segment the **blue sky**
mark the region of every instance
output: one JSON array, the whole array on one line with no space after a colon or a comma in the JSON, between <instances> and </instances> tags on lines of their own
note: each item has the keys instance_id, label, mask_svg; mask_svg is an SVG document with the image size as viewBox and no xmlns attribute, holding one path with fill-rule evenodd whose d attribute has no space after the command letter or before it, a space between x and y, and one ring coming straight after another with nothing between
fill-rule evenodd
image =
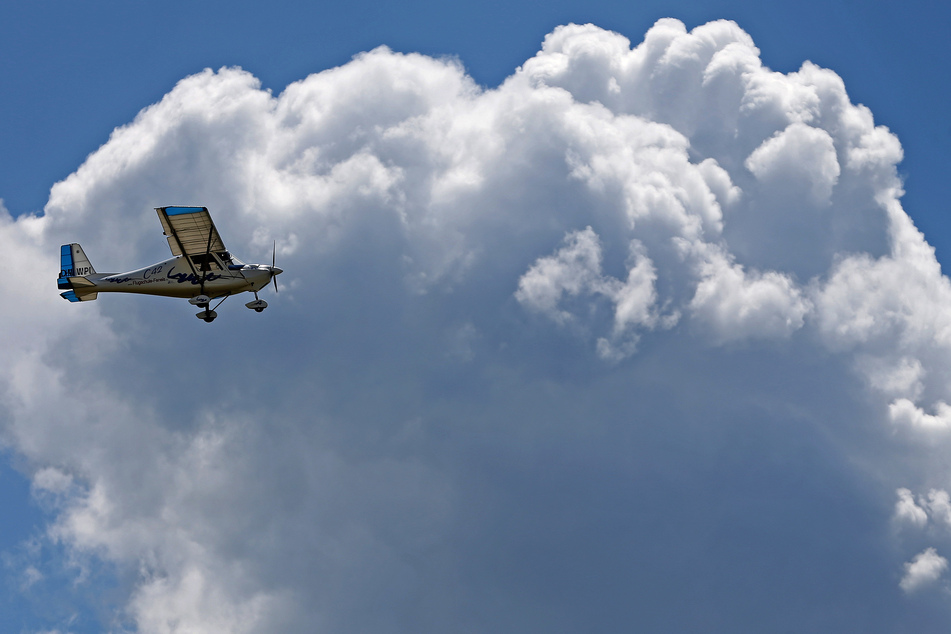
<instances>
[{"instance_id":1,"label":"blue sky","mask_svg":"<svg viewBox=\"0 0 951 634\"><path fill-rule=\"evenodd\" d=\"M251 71L275 92L313 72L345 63L352 55L385 44L397 51L457 56L477 82L494 87L537 50L542 37L558 24L590 22L635 39L660 17L677 17L691 27L718 18L734 19L754 38L768 67L785 72L797 69L805 59L833 69L844 78L853 101L870 106L878 121L898 134L907 153L901 169L907 180L906 207L942 254L946 249L942 235L949 233L940 204L946 193L942 183L951 166L945 147L951 138L951 128L940 122L950 93L944 81L950 63L945 35L951 19L940 3L834 2L770 3L730 1L694 2L521 2L450 4L416 0L408 3L382 2L331 3L281 2L266 6L253 3L123 3L117 2L12 4L3 8L0 74L3 157L0 193L13 213L33 212L45 205L50 184L65 177L107 138L113 128L129 122L140 109L157 100L181 78L204 68L237 65Z\"/></svg>"},{"instance_id":2,"label":"blue sky","mask_svg":"<svg viewBox=\"0 0 951 634\"><path fill-rule=\"evenodd\" d=\"M881 174L796 171L802 155L821 163L836 132L794 124L742 155L691 135L690 164L679 162L679 144L651 126L585 137L574 117L597 130L607 115L585 105L586 77L536 64L522 74L570 92L573 102L545 101L515 81L501 98L547 123L565 121L566 150L525 122L502 168L493 172L491 139L511 133L491 96L559 25L590 23L639 43L659 18L676 17L690 30L716 19L732 19L753 39L765 67L791 74L808 60L841 76L852 104L862 104L901 141L902 206L948 270L951 224L946 214L950 12L931 3L565 2L411 3L7 3L0 12L0 198L15 219L6 241L48 247L79 239L104 269L167 256L150 206L203 197L232 251L260 262L277 239L286 288L257 322L236 305L209 330L173 300L107 297L91 306L68 306L48 290L7 289L11 375L3 375L0 415L8 448L0 457L0 630L31 632L162 631L173 620L203 631L333 631L772 631L784 623L798 631L946 631L951 615L946 557L951 550L947 426L946 286L892 207L887 230L868 193L887 191L894 150L880 138ZM671 154L665 175L688 190L702 180L727 211L720 247L681 229L692 250L669 251L649 217L626 230L604 166L650 135ZM289 84L341 65L348 70L299 86L277 109L331 112L339 123L262 148L247 139L275 124L250 76L276 99ZM230 156L293 154L307 142L322 152L313 187L229 163ZM382 44L397 52L456 59L487 98L482 106L454 66L381 54L351 59ZM368 90L394 77L423 85L411 107ZM837 211L834 239L784 216L799 203L817 227L825 204ZM222 136L198 122L215 95L234 99ZM442 108L488 127L469 137L441 119ZM192 104L197 108L191 136L175 126L175 104ZM642 117L677 128L681 104L657 99L668 108ZM744 196L733 203L719 171L699 163L714 156ZM145 151L144 173L122 162L157 138L160 151ZM410 112L429 123L373 135ZM74 420L51 423L48 406L76 405ZM181 363L183 351L233 373ZM22 219L45 209L51 223L37 230ZM578 32L564 42L606 42L597 32ZM450 154L458 169L427 177ZM717 120L697 115L697 126L715 136ZM246 210L241 192L271 203ZM131 125L139 112L165 98L167 104ZM225 66L248 72L192 77ZM719 231L698 202L706 233ZM818 200L795 198L803 181Z\"/></svg>"}]
</instances>

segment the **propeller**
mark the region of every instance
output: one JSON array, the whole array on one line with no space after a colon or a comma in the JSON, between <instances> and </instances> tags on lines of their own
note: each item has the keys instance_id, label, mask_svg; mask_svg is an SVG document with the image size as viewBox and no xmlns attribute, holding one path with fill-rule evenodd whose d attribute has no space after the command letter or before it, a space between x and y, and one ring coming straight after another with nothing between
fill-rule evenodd
<instances>
[{"instance_id":1,"label":"propeller","mask_svg":"<svg viewBox=\"0 0 951 634\"><path fill-rule=\"evenodd\" d=\"M282 269L275 266L276 260L276 239L273 244L272 251L272 264L270 268L271 278L274 284L275 292L278 293L278 286L276 276L284 271Z\"/></svg>"}]
</instances>

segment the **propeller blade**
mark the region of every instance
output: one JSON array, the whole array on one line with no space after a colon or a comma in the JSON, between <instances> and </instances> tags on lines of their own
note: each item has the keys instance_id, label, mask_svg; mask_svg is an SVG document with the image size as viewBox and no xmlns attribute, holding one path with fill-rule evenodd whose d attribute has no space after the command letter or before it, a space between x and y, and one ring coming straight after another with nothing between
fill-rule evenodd
<instances>
[{"instance_id":1,"label":"propeller blade","mask_svg":"<svg viewBox=\"0 0 951 634\"><path fill-rule=\"evenodd\" d=\"M277 274L275 271L276 267L276 240L274 240L272 248L272 263L270 271L275 290L275 293L278 293Z\"/></svg>"}]
</instances>

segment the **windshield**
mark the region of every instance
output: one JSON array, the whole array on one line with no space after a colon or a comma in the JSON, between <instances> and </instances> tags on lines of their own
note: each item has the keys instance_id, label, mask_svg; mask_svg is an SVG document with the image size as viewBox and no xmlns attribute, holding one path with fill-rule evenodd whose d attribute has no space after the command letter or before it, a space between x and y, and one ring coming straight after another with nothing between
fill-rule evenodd
<instances>
[{"instance_id":1,"label":"windshield","mask_svg":"<svg viewBox=\"0 0 951 634\"><path fill-rule=\"evenodd\" d=\"M223 251L217 253L220 259L228 266L233 265L245 265L242 261L227 251Z\"/></svg>"}]
</instances>

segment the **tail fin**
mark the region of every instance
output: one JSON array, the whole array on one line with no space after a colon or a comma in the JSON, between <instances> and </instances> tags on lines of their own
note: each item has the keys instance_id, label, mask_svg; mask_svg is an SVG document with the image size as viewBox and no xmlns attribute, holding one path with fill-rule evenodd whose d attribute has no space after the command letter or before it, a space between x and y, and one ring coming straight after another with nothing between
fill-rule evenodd
<instances>
[{"instance_id":1,"label":"tail fin","mask_svg":"<svg viewBox=\"0 0 951 634\"><path fill-rule=\"evenodd\" d=\"M97 293L93 290L96 285L84 277L96 272L78 243L61 246L61 269L58 280L58 288L68 290L60 295L70 301L91 301L97 299Z\"/></svg>"},{"instance_id":2,"label":"tail fin","mask_svg":"<svg viewBox=\"0 0 951 634\"><path fill-rule=\"evenodd\" d=\"M74 243L61 246L61 269L60 278L64 278L78 276L80 277L97 273L94 269L79 244Z\"/></svg>"}]
</instances>

